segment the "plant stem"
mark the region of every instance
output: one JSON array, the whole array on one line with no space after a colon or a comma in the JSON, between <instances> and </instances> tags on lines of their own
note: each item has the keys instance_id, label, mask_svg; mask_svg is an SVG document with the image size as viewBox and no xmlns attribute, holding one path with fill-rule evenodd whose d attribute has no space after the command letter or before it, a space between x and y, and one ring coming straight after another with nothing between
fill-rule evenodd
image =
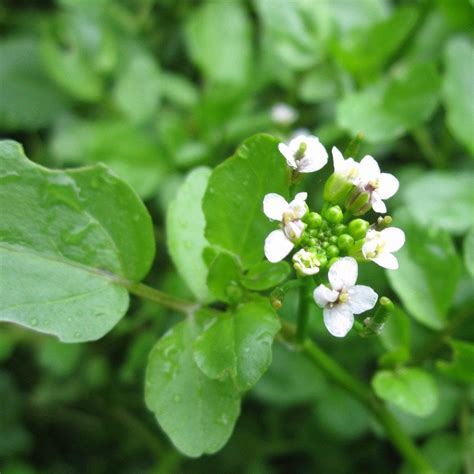
<instances>
[{"instance_id":1,"label":"plant stem","mask_svg":"<svg viewBox=\"0 0 474 474\"><path fill-rule=\"evenodd\" d=\"M307 337L309 318L309 310L308 289L308 285L307 281L304 281L299 290L299 301L298 316L296 336L298 342L303 342ZM305 280L309 280L306 277Z\"/></svg>"},{"instance_id":2,"label":"plant stem","mask_svg":"<svg viewBox=\"0 0 474 474\"><path fill-rule=\"evenodd\" d=\"M406 461L410 463L418 474L434 474L435 472L402 427L381 401L377 398L368 387L355 378L320 348L311 340L306 338L300 346L301 352L332 381L366 406L383 427L387 436ZM284 322L282 333L283 338L286 343L294 343L295 330L293 326L288 323Z\"/></svg>"},{"instance_id":3,"label":"plant stem","mask_svg":"<svg viewBox=\"0 0 474 474\"><path fill-rule=\"evenodd\" d=\"M175 297L148 286L142 283L125 282L124 284L130 293L161 305L173 310L187 314L189 314L197 310L200 306L199 304L178 298Z\"/></svg>"},{"instance_id":4,"label":"plant stem","mask_svg":"<svg viewBox=\"0 0 474 474\"><path fill-rule=\"evenodd\" d=\"M414 139L416 143L422 152L423 155L432 166L436 168L443 168L445 165L445 158L438 148L433 142L429 132L425 127L418 127L411 132Z\"/></svg>"}]
</instances>

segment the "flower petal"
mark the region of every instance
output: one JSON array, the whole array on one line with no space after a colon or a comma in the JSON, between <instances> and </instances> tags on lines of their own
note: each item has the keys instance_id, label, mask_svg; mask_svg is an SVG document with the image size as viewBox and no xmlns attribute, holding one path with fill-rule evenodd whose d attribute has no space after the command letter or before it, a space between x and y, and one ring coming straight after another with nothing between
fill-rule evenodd
<instances>
[{"instance_id":1,"label":"flower petal","mask_svg":"<svg viewBox=\"0 0 474 474\"><path fill-rule=\"evenodd\" d=\"M268 260L273 263L277 262L285 258L290 252L294 246L294 245L286 236L284 232L280 228L270 233L267 237L265 241L264 250L265 255Z\"/></svg>"},{"instance_id":2,"label":"flower petal","mask_svg":"<svg viewBox=\"0 0 474 474\"><path fill-rule=\"evenodd\" d=\"M344 163L345 162L344 158L342 154L337 147L333 146L332 148L332 152L334 171L336 173L341 173L343 172L345 168Z\"/></svg>"},{"instance_id":3,"label":"flower petal","mask_svg":"<svg viewBox=\"0 0 474 474\"><path fill-rule=\"evenodd\" d=\"M319 170L324 167L327 163L328 159L328 154L324 146L320 143L318 138L310 136L311 137L306 137L307 148L305 152L304 156L298 163L298 171L302 173L306 173L313 172Z\"/></svg>"},{"instance_id":4,"label":"flower petal","mask_svg":"<svg viewBox=\"0 0 474 474\"><path fill-rule=\"evenodd\" d=\"M384 229L380 232L382 238L385 243L384 249L388 252L394 252L400 249L404 245L405 241L405 233L401 229L393 227L388 228Z\"/></svg>"},{"instance_id":5,"label":"flower petal","mask_svg":"<svg viewBox=\"0 0 474 474\"><path fill-rule=\"evenodd\" d=\"M397 178L391 174L387 173L381 173L379 178L379 182L378 193L382 199L387 199L391 197L398 191L399 187L399 182Z\"/></svg>"},{"instance_id":6,"label":"flower petal","mask_svg":"<svg viewBox=\"0 0 474 474\"><path fill-rule=\"evenodd\" d=\"M349 297L348 304L353 314L359 314L363 312L367 311L373 308L378 300L378 296L376 292L371 288L367 286L363 285L356 285L348 290Z\"/></svg>"},{"instance_id":7,"label":"flower petal","mask_svg":"<svg viewBox=\"0 0 474 474\"><path fill-rule=\"evenodd\" d=\"M380 266L387 269L395 270L399 268L398 260L397 259L393 254L386 252L380 254L376 257L371 260Z\"/></svg>"},{"instance_id":8,"label":"flower petal","mask_svg":"<svg viewBox=\"0 0 474 474\"><path fill-rule=\"evenodd\" d=\"M336 337L345 337L352 327L354 322L354 318L348 306L344 304L340 305L336 305L331 308L325 308L323 312L324 319L324 323L326 327L331 334Z\"/></svg>"},{"instance_id":9,"label":"flower petal","mask_svg":"<svg viewBox=\"0 0 474 474\"><path fill-rule=\"evenodd\" d=\"M361 180L365 185L370 181L377 180L380 175L380 169L378 164L376 160L370 155L366 155L360 162L359 172Z\"/></svg>"},{"instance_id":10,"label":"flower petal","mask_svg":"<svg viewBox=\"0 0 474 474\"><path fill-rule=\"evenodd\" d=\"M377 191L373 191L372 194L371 202L372 208L374 212L381 213L386 213L387 209L385 204L380 197Z\"/></svg>"},{"instance_id":11,"label":"flower petal","mask_svg":"<svg viewBox=\"0 0 474 474\"><path fill-rule=\"evenodd\" d=\"M283 212L287 209L289 205L287 201L283 197L278 194L274 193L270 193L265 195L263 202L263 210L266 216L271 219L279 221L282 221L283 216Z\"/></svg>"},{"instance_id":12,"label":"flower petal","mask_svg":"<svg viewBox=\"0 0 474 474\"><path fill-rule=\"evenodd\" d=\"M296 169L296 163L294 158L294 154L291 150L289 146L281 142L278 146L279 152L283 155L287 162L288 166L294 169Z\"/></svg>"},{"instance_id":13,"label":"flower petal","mask_svg":"<svg viewBox=\"0 0 474 474\"><path fill-rule=\"evenodd\" d=\"M308 194L305 192L301 192L296 194L294 200L293 199L292 203L296 201L306 201Z\"/></svg>"},{"instance_id":14,"label":"flower petal","mask_svg":"<svg viewBox=\"0 0 474 474\"><path fill-rule=\"evenodd\" d=\"M313 292L313 297L317 305L321 307L325 307L328 303L332 303L336 301L339 295L339 292L331 289L322 284L320 284Z\"/></svg>"},{"instance_id":15,"label":"flower petal","mask_svg":"<svg viewBox=\"0 0 474 474\"><path fill-rule=\"evenodd\" d=\"M334 290L340 290L343 288L348 288L353 287L357 279L358 271L357 263L355 259L351 257L345 257L336 261L330 268L328 274L328 278Z\"/></svg>"}]
</instances>

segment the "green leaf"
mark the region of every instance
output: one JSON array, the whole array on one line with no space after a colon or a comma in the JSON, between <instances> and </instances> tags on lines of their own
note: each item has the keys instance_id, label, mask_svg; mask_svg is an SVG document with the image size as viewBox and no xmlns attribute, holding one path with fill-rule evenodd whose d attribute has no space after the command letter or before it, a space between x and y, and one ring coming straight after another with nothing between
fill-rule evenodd
<instances>
[{"instance_id":1,"label":"green leaf","mask_svg":"<svg viewBox=\"0 0 474 474\"><path fill-rule=\"evenodd\" d=\"M193 170L187 177L179 189L175 199L168 208L166 221L167 241L170 254L179 273L196 297L201 301L207 301L211 296L206 283L208 271L203 258L203 252L208 243L204 236L205 222L201 204L211 170L207 168L201 167Z\"/></svg>"},{"instance_id":2,"label":"green leaf","mask_svg":"<svg viewBox=\"0 0 474 474\"><path fill-rule=\"evenodd\" d=\"M420 417L426 416L432 413L436 408L438 401L438 389L432 377L426 372L417 368L402 368L395 371L391 371L383 370L376 373L372 380L372 386L378 396L407 412Z\"/></svg>"},{"instance_id":3,"label":"green leaf","mask_svg":"<svg viewBox=\"0 0 474 474\"><path fill-rule=\"evenodd\" d=\"M474 174L469 169L464 172L433 171L425 173L411 181L406 187L401 190L402 199L413 218L422 225L434 225L439 228L444 229L454 234L464 234L474 223L474 215L472 211L474 204Z\"/></svg>"},{"instance_id":4,"label":"green leaf","mask_svg":"<svg viewBox=\"0 0 474 474\"><path fill-rule=\"evenodd\" d=\"M469 274L474 278L474 227L472 227L466 236L464 240L463 247L464 258L464 262Z\"/></svg>"},{"instance_id":5,"label":"green leaf","mask_svg":"<svg viewBox=\"0 0 474 474\"><path fill-rule=\"evenodd\" d=\"M243 5L238 2L216 2L208 1L192 12L185 29L187 46L191 57L209 81L217 83L236 84L244 84L249 76L252 57L251 32L249 19Z\"/></svg>"},{"instance_id":6,"label":"green leaf","mask_svg":"<svg viewBox=\"0 0 474 474\"><path fill-rule=\"evenodd\" d=\"M206 219L206 236L209 242L219 248L226 250L239 256L244 270L260 262L263 258L263 249L265 237L275 228L275 224L270 222L263 213L262 206L264 194L272 192L286 196L288 192L289 174L286 162L278 150L278 140L268 135L260 134L250 138L241 145L234 156L215 168L210 178L203 202L203 208Z\"/></svg>"},{"instance_id":7,"label":"green leaf","mask_svg":"<svg viewBox=\"0 0 474 474\"><path fill-rule=\"evenodd\" d=\"M371 77L375 76L378 70L383 67L386 63L398 49L414 26L417 20L417 12L415 8L411 7L402 7L395 10L391 16L383 19L373 24L365 30L354 29L351 34L342 38L342 42L338 42L334 44L334 52L346 68L364 77Z\"/></svg>"},{"instance_id":8,"label":"green leaf","mask_svg":"<svg viewBox=\"0 0 474 474\"><path fill-rule=\"evenodd\" d=\"M451 340L450 344L453 350L453 361L450 363L443 361L438 361L437 366L444 374L456 380L463 381L469 383L474 383L474 344L465 341L455 340Z\"/></svg>"},{"instance_id":9,"label":"green leaf","mask_svg":"<svg viewBox=\"0 0 474 474\"><path fill-rule=\"evenodd\" d=\"M396 254L401 268L395 271L387 271L387 275L393 288L401 299L407 309L417 321L433 329L442 329L446 324L448 311L452 304L460 274L460 262L450 236L444 231L420 225L410 218L405 211L396 215L395 223L406 232L406 243Z\"/></svg>"},{"instance_id":10,"label":"green leaf","mask_svg":"<svg viewBox=\"0 0 474 474\"><path fill-rule=\"evenodd\" d=\"M121 70L118 74L116 83L113 91L113 95L116 103L119 108L132 122L141 123L153 118L157 111L159 101L161 93L160 72L158 65L153 57L146 52L142 51L138 48L131 48Z\"/></svg>"},{"instance_id":11,"label":"green leaf","mask_svg":"<svg viewBox=\"0 0 474 474\"><path fill-rule=\"evenodd\" d=\"M337 120L340 126L346 129L354 136L361 131L369 142L385 142L393 140L401 136L430 118L438 105L440 93L440 77L433 62L432 63L415 64L400 72L398 76L385 79L360 91L349 94L338 104L337 113Z\"/></svg>"},{"instance_id":12,"label":"green leaf","mask_svg":"<svg viewBox=\"0 0 474 474\"><path fill-rule=\"evenodd\" d=\"M231 380L221 381L208 378L197 366L193 357L193 341L200 331L199 325L194 319L189 319L173 327L161 338L150 353L146 374L145 398L148 408L155 413L158 422L171 439L176 448L188 456L195 457L216 452L226 443L231 434L240 410L240 397Z\"/></svg>"},{"instance_id":13,"label":"green leaf","mask_svg":"<svg viewBox=\"0 0 474 474\"><path fill-rule=\"evenodd\" d=\"M396 306L385 323L379 338L387 350L392 351L402 348L409 348L410 336L410 328L409 319L405 312Z\"/></svg>"},{"instance_id":14,"label":"green leaf","mask_svg":"<svg viewBox=\"0 0 474 474\"><path fill-rule=\"evenodd\" d=\"M289 406L315 400L321 396L327 389L327 383L323 374L306 358L299 352L295 352L280 344L274 344L273 348L272 363L269 369L253 389L251 393L265 402L280 406Z\"/></svg>"},{"instance_id":15,"label":"green leaf","mask_svg":"<svg viewBox=\"0 0 474 474\"><path fill-rule=\"evenodd\" d=\"M0 305L0 320L11 322L42 332L55 335L64 342L79 342L98 339L110 330L126 312L128 305L128 293L120 284L121 279L139 281L149 270L154 254L154 238L150 216L134 192L103 165L66 171L47 170L31 162L26 158L20 145L11 141L1 141L0 146L0 208L9 210L0 221L0 242L2 281L3 290Z\"/></svg>"},{"instance_id":16,"label":"green leaf","mask_svg":"<svg viewBox=\"0 0 474 474\"><path fill-rule=\"evenodd\" d=\"M274 287L286 280L291 272L291 268L287 262L283 261L276 263L271 263L265 260L250 268L242 278L241 282L243 286L251 290L258 291L263 291Z\"/></svg>"},{"instance_id":17,"label":"green leaf","mask_svg":"<svg viewBox=\"0 0 474 474\"><path fill-rule=\"evenodd\" d=\"M118 175L127 181L143 199L153 196L166 174L166 164L161 156L155 139L146 132L133 127L130 122L115 120L84 121L76 120L64 122L56 129L51 144L51 150L53 154L60 162L78 164L104 162Z\"/></svg>"},{"instance_id":18,"label":"green leaf","mask_svg":"<svg viewBox=\"0 0 474 474\"><path fill-rule=\"evenodd\" d=\"M214 295L221 301L229 303L236 303L242 295L242 291L239 285L239 282L241 278L241 270L235 258L231 255L227 253L219 253L212 261L209 267L209 271L207 281L209 288Z\"/></svg>"},{"instance_id":19,"label":"green leaf","mask_svg":"<svg viewBox=\"0 0 474 474\"><path fill-rule=\"evenodd\" d=\"M17 37L0 42L0 124L3 129L10 130L34 130L50 124L65 108L67 101L64 95L49 79L46 75L40 60L38 45L36 39L25 37Z\"/></svg>"},{"instance_id":20,"label":"green leaf","mask_svg":"<svg viewBox=\"0 0 474 474\"><path fill-rule=\"evenodd\" d=\"M215 379L226 379L230 376L241 391L249 390L256 383L271 364L272 354L271 348L274 336L280 330L280 324L275 311L267 301L256 301L241 305L232 314L222 314L215 316L196 340L194 347L194 357L197 364L206 376Z\"/></svg>"},{"instance_id":21,"label":"green leaf","mask_svg":"<svg viewBox=\"0 0 474 474\"><path fill-rule=\"evenodd\" d=\"M474 46L471 40L467 37L457 37L450 40L446 47L445 54L445 65L446 71L444 76L443 89L443 95L444 101L447 111L447 123L452 133L467 149L474 156L474 138L472 132L472 119L474 116L474 99L472 85L472 59L474 56Z\"/></svg>"}]
</instances>

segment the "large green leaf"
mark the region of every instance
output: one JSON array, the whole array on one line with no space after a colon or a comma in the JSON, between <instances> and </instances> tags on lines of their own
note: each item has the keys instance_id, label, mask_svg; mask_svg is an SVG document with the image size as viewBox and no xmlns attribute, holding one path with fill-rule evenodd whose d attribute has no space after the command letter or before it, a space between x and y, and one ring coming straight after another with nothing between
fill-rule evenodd
<instances>
[{"instance_id":1,"label":"large green leaf","mask_svg":"<svg viewBox=\"0 0 474 474\"><path fill-rule=\"evenodd\" d=\"M2 141L0 145L0 207L3 211L0 223L0 242L2 282L2 296L0 302L0 320L11 322L53 335L66 342L77 342L98 339L110 330L126 312L128 304L128 293L119 281L124 279L138 281L147 273L154 255L154 239L150 216L134 192L103 165L64 171L47 170L31 162L26 158L20 145L11 141Z\"/></svg>"},{"instance_id":2,"label":"large green leaf","mask_svg":"<svg viewBox=\"0 0 474 474\"><path fill-rule=\"evenodd\" d=\"M0 124L4 129L15 130L33 130L50 124L64 109L67 102L64 95L47 77L41 64L37 42L32 38L19 37L0 42Z\"/></svg>"},{"instance_id":3,"label":"large green leaf","mask_svg":"<svg viewBox=\"0 0 474 474\"><path fill-rule=\"evenodd\" d=\"M203 259L203 252L208 243L204 236L205 222L201 204L211 170L207 168L201 167L194 170L190 173L179 189L175 199L169 206L167 214L167 240L169 251L179 273L197 298L203 302L211 297L206 282L208 270Z\"/></svg>"},{"instance_id":4,"label":"large green leaf","mask_svg":"<svg viewBox=\"0 0 474 474\"><path fill-rule=\"evenodd\" d=\"M365 137L369 142L385 142L398 138L408 131L421 124L431 116L438 105L440 94L440 78L434 64L426 63L424 64L416 64L404 70L397 76L382 80L362 90L349 94L338 104L337 113L337 120L340 125L354 135L361 131Z\"/></svg>"},{"instance_id":5,"label":"large green leaf","mask_svg":"<svg viewBox=\"0 0 474 474\"><path fill-rule=\"evenodd\" d=\"M252 54L250 23L243 5L238 2L217 2L209 1L193 11L186 26L186 40L188 49L192 58L209 80L219 83L242 84L247 80L250 70Z\"/></svg>"},{"instance_id":6,"label":"large green leaf","mask_svg":"<svg viewBox=\"0 0 474 474\"><path fill-rule=\"evenodd\" d=\"M239 256L243 267L247 268L260 262L263 257L264 239L275 227L263 213L262 206L264 194L272 192L288 197L289 172L285 160L278 150L278 140L268 135L260 134L247 139L238 149L235 155L217 167L211 174L203 202L203 208L206 219L206 236L210 243Z\"/></svg>"},{"instance_id":7,"label":"large green leaf","mask_svg":"<svg viewBox=\"0 0 474 474\"><path fill-rule=\"evenodd\" d=\"M194 319L188 319L174 327L161 338L150 353L146 376L145 396L147 405L155 414L160 425L178 449L188 456L196 457L205 454L211 454L219 450L226 442L230 436L240 411L240 397L231 380L221 381L208 378L197 366L193 357L193 341L201 330L199 322Z\"/></svg>"},{"instance_id":8,"label":"large green leaf","mask_svg":"<svg viewBox=\"0 0 474 474\"><path fill-rule=\"evenodd\" d=\"M389 371L383 370L377 372L372 380L372 385L377 395L407 412L421 417L426 416L434 411L438 402L438 392L436 384L430 375L426 372L417 368L402 368L395 371Z\"/></svg>"},{"instance_id":9,"label":"large green leaf","mask_svg":"<svg viewBox=\"0 0 474 474\"><path fill-rule=\"evenodd\" d=\"M241 305L233 313L216 315L197 339L194 345L194 357L198 366L208 377L221 380L230 377L234 380L237 387L244 392L254 385L268 368L271 363L272 353L271 348L274 336L281 327L275 311L267 301L257 301Z\"/></svg>"},{"instance_id":10,"label":"large green leaf","mask_svg":"<svg viewBox=\"0 0 474 474\"><path fill-rule=\"evenodd\" d=\"M467 170L463 172L432 171L412 180L407 186L401 189L401 195L410 213L417 222L427 226L433 224L454 234L463 234L470 226L474 226L474 213L472 212L474 204L474 175L472 171Z\"/></svg>"},{"instance_id":11,"label":"large green leaf","mask_svg":"<svg viewBox=\"0 0 474 474\"><path fill-rule=\"evenodd\" d=\"M406 212L398 213L395 220L398 226L406 232L406 244L396 254L401 267L395 271L387 271L388 278L392 286L403 302L406 308L419 322L433 329L440 329L444 327L447 321L447 313L452 304L460 274L460 261L448 232L424 226L411 219Z\"/></svg>"},{"instance_id":12,"label":"large green leaf","mask_svg":"<svg viewBox=\"0 0 474 474\"><path fill-rule=\"evenodd\" d=\"M472 69L472 62L474 55L474 46L472 41L467 37L458 37L450 40L445 51L445 62L446 72L444 77L443 90L444 100L447 110L447 123L454 136L474 155L474 138L472 133L474 112L474 95L472 81L473 72Z\"/></svg>"}]
</instances>

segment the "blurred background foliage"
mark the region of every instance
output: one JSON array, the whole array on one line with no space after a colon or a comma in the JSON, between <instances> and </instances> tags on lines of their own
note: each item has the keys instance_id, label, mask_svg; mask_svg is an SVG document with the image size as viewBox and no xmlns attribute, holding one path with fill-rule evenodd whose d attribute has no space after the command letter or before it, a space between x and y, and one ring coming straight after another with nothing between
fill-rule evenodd
<instances>
[{"instance_id":1,"label":"blurred background foliage","mask_svg":"<svg viewBox=\"0 0 474 474\"><path fill-rule=\"evenodd\" d=\"M439 406L430 416L418 418L391 407L405 428L420 442L426 455L442 473L460 473L474 465L471 431L473 391L450 367L451 349L422 354L428 340L443 336L444 320L464 315L456 330L462 340L473 341L472 304L474 197L474 101L473 2L468 0L395 1L385 0L55 0L4 0L0 5L0 135L23 142L28 156L46 167L60 168L102 161L132 185L146 203L155 221L158 256L148 282L175 295L189 296L189 291L172 267L166 253L163 224L168 206L187 171L201 164L214 166L228 156L245 137L262 130L286 139L296 129L306 128L325 144L343 147L360 131L365 137L360 155L370 152L401 180L401 190L392 203L410 242L400 254L401 270L388 279L379 267L364 268L363 279L381 294L393 295L394 288L408 310L398 309L380 339L366 340L353 335L342 342L328 337L318 316L313 319L314 336L351 372L367 381L379 362L383 366L413 358L434 372L441 393ZM157 339L179 317L150 303L133 300L127 317L103 340L83 345L70 345L5 324L0 331L0 470L2 474L59 473L243 473L247 474L397 472L400 460L364 407L333 386L301 356L275 344L272 369L245 399L242 416L228 445L217 455L197 460L183 458L170 444L143 403L143 379L147 354ZM273 105L284 102L295 108L298 118L292 123L279 123L271 113ZM296 295L288 295L281 315L292 319ZM449 262L436 262L440 241L451 257ZM430 316L420 306L433 299ZM410 293L411 279L424 282ZM412 472L404 465L399 472Z\"/></svg>"}]
</instances>

